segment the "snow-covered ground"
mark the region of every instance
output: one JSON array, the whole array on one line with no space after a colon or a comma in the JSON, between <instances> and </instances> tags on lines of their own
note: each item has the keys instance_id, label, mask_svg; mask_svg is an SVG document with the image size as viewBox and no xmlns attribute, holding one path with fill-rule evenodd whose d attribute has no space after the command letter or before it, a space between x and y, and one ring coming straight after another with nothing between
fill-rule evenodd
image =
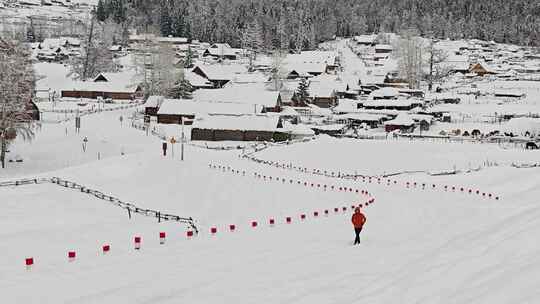
<instances>
[{"instance_id":1,"label":"snow-covered ground","mask_svg":"<svg viewBox=\"0 0 540 304\"><path fill-rule=\"evenodd\" d=\"M201 233L188 240L189 226L176 222L160 222L155 218L133 213L130 220L127 210L80 191L50 183L0 187L0 281L1 299L6 303L268 303L535 303L540 301L540 246L536 240L540 232L540 167L518 168L512 165L539 164L540 153L497 144L445 142L438 140L373 140L339 139L322 136L303 143L273 144L255 153L247 142L208 143L208 147L242 147L246 149L206 149L204 141L185 144L184 161L180 160L180 144L168 145L167 157L162 155L162 139L130 125L135 109L116 109L117 104L104 106L115 110L82 116L80 133L75 132L74 114L50 112L56 110L91 109L93 102L83 106L78 102L38 103L44 118L33 142L16 141L9 147L8 159L23 162L7 162L7 169L0 169L0 183L22 178L57 177L78 183L143 208L193 218ZM534 111L538 106L537 84L520 82L518 89L527 91L528 97L520 102L500 104L491 98L467 99L460 105L447 107L454 113L471 115L473 121L437 125L434 132L470 124L487 125L473 120L496 111ZM38 63L35 71L44 77L37 82L38 89L57 92L70 83L64 65ZM342 78L351 80L374 73L341 41L338 45L344 67ZM367 217L360 246L352 246L353 234L350 219L352 207L361 204ZM181 126L151 124L159 135L180 137ZM379 178L337 178L343 174L386 176ZM142 250L134 250L133 237L142 236ZM489 83L480 89L487 91L507 84ZM66 253L74 249L78 257L70 263ZM159 244L159 231L167 234L166 244ZM25 267L27 257L34 257L35 266ZM104 244L112 246L108 254L101 253ZM189 140L190 126L184 128ZM228 231L232 223L237 231ZM209 233L215 226L217 235Z\"/></svg>"},{"instance_id":2,"label":"snow-covered ground","mask_svg":"<svg viewBox=\"0 0 540 304\"><path fill-rule=\"evenodd\" d=\"M540 172L538 168L518 169L503 165L465 174L435 177L412 175L396 176L397 185L380 184L318 176L256 163L239 157L240 151L214 151L186 145L184 162L179 161L179 145L164 158L161 154L161 141L127 125L121 126L117 117L133 113L129 110L103 113L84 117L80 135L73 133L74 122L44 124L33 143L16 142L10 149L24 159L24 163L8 163L8 169L0 171L4 181L18 177L59 176L115 196L143 207L194 218L201 231L194 239L187 240L185 224L157 223L157 219L134 215L130 221L125 210L80 192L51 184L27 185L0 189L2 201L0 284L4 301L24 303L115 303L240 302L335 303L465 303L533 303L539 298L540 248L535 240L540 230L540 211L536 199L540 193ZM255 154L259 158L335 171L379 174L399 170L452 170L477 166L486 160L503 163L538 160L538 153L501 149L497 146L430 142L340 140L321 137L312 142L281 147L272 147ZM338 191L338 187L366 190L377 200L364 210L368 219L359 248L351 245L353 235L350 223L350 206L365 202L366 197L357 193ZM413 181L471 187L499 195L499 200L474 194L406 186L405 181ZM142 250L133 250L133 237L137 235L142 237ZM239 173L210 168L209 164L229 166ZM26 257L34 257L35 265L28 271L23 264ZM68 263L67 250L77 250L77 260ZM167 242L160 246L157 234L162 231L167 233ZM103 244L111 244L111 252L105 256L100 252ZM89 139L87 152L82 152L81 141L86 135ZM310 183L332 186L336 189L311 187ZM237 226L236 233L227 232L229 223ZM210 236L209 229L218 227L218 235ZM335 213L333 208L347 207L347 211ZM270 218L277 220L274 228L267 225ZM258 221L259 227L251 228L250 221ZM305 222L300 219L301 213L307 215ZM284 223L290 215L293 224ZM315 219L314 210L322 214ZM331 215L322 215L327 208Z\"/></svg>"}]
</instances>

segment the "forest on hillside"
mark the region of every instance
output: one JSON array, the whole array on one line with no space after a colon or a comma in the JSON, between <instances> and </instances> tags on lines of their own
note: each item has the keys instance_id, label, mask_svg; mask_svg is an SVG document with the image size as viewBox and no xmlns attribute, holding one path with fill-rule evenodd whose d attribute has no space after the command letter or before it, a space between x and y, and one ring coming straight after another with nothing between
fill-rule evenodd
<instances>
[{"instance_id":1,"label":"forest on hillside","mask_svg":"<svg viewBox=\"0 0 540 304\"><path fill-rule=\"evenodd\" d=\"M485 40L531 46L540 46L540 1L535 0L338 0L139 0L99 0L96 12L97 18L102 21L110 19L117 23L138 28L141 32L148 31L157 32L165 35L180 36L212 42L227 42L236 48L242 46L246 31L255 32L260 38L262 46L266 49L297 49L312 48L320 42L336 36L348 36L367 33L390 32L400 32L406 29L415 29L420 35L446 39L475 38Z\"/></svg>"}]
</instances>

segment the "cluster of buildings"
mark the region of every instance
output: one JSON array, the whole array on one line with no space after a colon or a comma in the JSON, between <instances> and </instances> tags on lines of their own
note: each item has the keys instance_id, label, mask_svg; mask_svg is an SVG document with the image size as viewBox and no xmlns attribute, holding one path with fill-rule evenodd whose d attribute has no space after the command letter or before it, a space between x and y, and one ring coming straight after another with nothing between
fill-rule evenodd
<instances>
[{"instance_id":1,"label":"cluster of buildings","mask_svg":"<svg viewBox=\"0 0 540 304\"><path fill-rule=\"evenodd\" d=\"M45 62L62 62L74 56L80 56L80 51L81 43L80 39L72 37L62 37L58 38L46 38L41 42L37 42L30 45L34 53L35 58L40 61Z\"/></svg>"},{"instance_id":2,"label":"cluster of buildings","mask_svg":"<svg viewBox=\"0 0 540 304\"><path fill-rule=\"evenodd\" d=\"M429 107L433 104L455 104L460 102L460 98L433 93L427 98L423 90L408 89L408 84L398 78L396 60L392 56L393 48L390 43L380 43L380 36L368 35L356 37L349 42L350 49L355 52L365 65L363 73L357 74L343 73L341 54L333 50L317 50L279 56L258 55L253 62L247 60L247 50L232 48L226 43L209 44L180 37L158 37L151 35L131 35L129 45L121 50L127 54L140 52L149 43L171 46L174 50L176 59L181 62L189 55L193 61L193 66L179 65L194 91L190 100L172 99L161 96L149 96L144 106L145 115L156 118L152 120L160 124L190 125L193 140L282 140L321 133L336 136L356 136L372 128L384 133L399 132L428 131L436 121L452 121L447 111L432 111ZM455 42L442 41L438 45L450 53L446 63L458 77L469 80L473 72L475 78L502 74L501 70L493 67L503 58L515 65L525 63L516 58L500 57L491 61L485 56L491 44L481 48L460 46ZM141 99L144 95L141 85L133 82L124 70L123 74L101 74L93 80L74 85L70 88L62 91L62 97L84 98ZM58 41L61 46L52 50L75 50L77 41L60 39L45 41L39 46L45 50ZM531 56L530 50L517 48L518 57ZM303 84L306 88L307 98L299 99L299 88ZM482 61L472 64L472 58L482 57ZM535 59L526 61L529 66Z\"/></svg>"}]
</instances>

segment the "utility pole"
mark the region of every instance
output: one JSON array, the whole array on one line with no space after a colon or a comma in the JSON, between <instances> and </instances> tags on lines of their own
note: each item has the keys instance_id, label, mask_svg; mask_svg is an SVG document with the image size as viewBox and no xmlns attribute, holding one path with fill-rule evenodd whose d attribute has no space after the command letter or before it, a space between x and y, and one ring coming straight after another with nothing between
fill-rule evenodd
<instances>
[{"instance_id":1,"label":"utility pole","mask_svg":"<svg viewBox=\"0 0 540 304\"><path fill-rule=\"evenodd\" d=\"M181 138L181 161L185 160L184 159L184 117L182 117L182 121Z\"/></svg>"}]
</instances>

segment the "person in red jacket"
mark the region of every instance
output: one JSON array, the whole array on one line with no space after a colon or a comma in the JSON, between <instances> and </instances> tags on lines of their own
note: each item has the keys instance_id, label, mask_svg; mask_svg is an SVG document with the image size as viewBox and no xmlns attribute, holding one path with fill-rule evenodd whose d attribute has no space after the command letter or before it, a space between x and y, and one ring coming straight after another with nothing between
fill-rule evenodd
<instances>
[{"instance_id":1,"label":"person in red jacket","mask_svg":"<svg viewBox=\"0 0 540 304\"><path fill-rule=\"evenodd\" d=\"M354 227L356 237L355 238L354 245L359 244L360 244L360 233L364 224L365 224L366 220L366 218L359 208L357 206L351 220Z\"/></svg>"}]
</instances>

